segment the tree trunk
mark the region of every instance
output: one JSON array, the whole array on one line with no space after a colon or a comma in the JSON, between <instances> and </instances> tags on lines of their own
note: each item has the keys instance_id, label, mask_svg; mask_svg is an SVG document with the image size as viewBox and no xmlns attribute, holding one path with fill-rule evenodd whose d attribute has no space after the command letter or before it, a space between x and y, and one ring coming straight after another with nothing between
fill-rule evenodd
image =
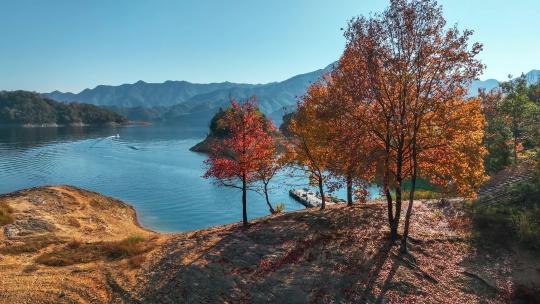
<instances>
[{"instance_id":1,"label":"tree trunk","mask_svg":"<svg viewBox=\"0 0 540 304\"><path fill-rule=\"evenodd\" d=\"M402 202L401 191L401 181L398 181L398 185L396 187L396 202L395 213L394 218L392 222L391 231L392 240L397 240L398 238L398 230L400 218Z\"/></svg>"},{"instance_id":2,"label":"tree trunk","mask_svg":"<svg viewBox=\"0 0 540 304\"><path fill-rule=\"evenodd\" d=\"M389 187L386 186L384 191L387 201L387 206L388 216L389 226L391 230L391 236L390 234L391 239L393 239L397 238L397 234L395 235L393 234L394 232L392 228L393 226L393 219L394 221L393 212L393 202L392 197L390 192Z\"/></svg>"},{"instance_id":3,"label":"tree trunk","mask_svg":"<svg viewBox=\"0 0 540 304\"><path fill-rule=\"evenodd\" d=\"M413 176L411 180L411 190L409 196L409 204L406 211L404 229L403 235L402 237L400 249L401 253L407 253L407 240L409 232L409 227L412 211L414 200L414 196L416 180L416 176Z\"/></svg>"},{"instance_id":4,"label":"tree trunk","mask_svg":"<svg viewBox=\"0 0 540 304\"><path fill-rule=\"evenodd\" d=\"M411 180L411 188L409 196L409 204L406 212L405 219L404 230L401 242L400 251L402 253L407 253L407 240L409 232L410 220L412 213L413 206L417 175L417 160L416 139L416 135L413 139L412 150L413 164Z\"/></svg>"},{"instance_id":5,"label":"tree trunk","mask_svg":"<svg viewBox=\"0 0 540 304\"><path fill-rule=\"evenodd\" d=\"M394 218L392 222L391 231L392 240L397 240L398 238L398 230L401 212L402 200L402 189L401 170L401 166L399 157L398 156L397 169L397 184L395 188L395 192L396 198L395 200L396 204L395 210L395 214Z\"/></svg>"},{"instance_id":6,"label":"tree trunk","mask_svg":"<svg viewBox=\"0 0 540 304\"><path fill-rule=\"evenodd\" d=\"M393 222L391 234L393 238L391 240L397 240L398 236L398 228L400 219L402 202L402 183L403 175L402 177L403 165L403 148L404 144L403 137L399 141L398 146L396 164L396 180L397 184L395 189L396 201L396 205L395 216Z\"/></svg>"},{"instance_id":7,"label":"tree trunk","mask_svg":"<svg viewBox=\"0 0 540 304\"><path fill-rule=\"evenodd\" d=\"M325 198L323 186L322 175L319 175L318 179L318 183L321 199L321 205L320 210L324 210L325 208Z\"/></svg>"},{"instance_id":8,"label":"tree trunk","mask_svg":"<svg viewBox=\"0 0 540 304\"><path fill-rule=\"evenodd\" d=\"M518 141L519 127L517 122L517 118L513 118L512 125L512 130L513 144L513 148L514 164L517 164L518 160L517 153ZM518 116L516 115L518 114L514 113L514 117Z\"/></svg>"},{"instance_id":9,"label":"tree trunk","mask_svg":"<svg viewBox=\"0 0 540 304\"><path fill-rule=\"evenodd\" d=\"M243 218L243 226L246 227L249 225L247 217L247 187L246 178L244 175L242 178L242 198Z\"/></svg>"},{"instance_id":10,"label":"tree trunk","mask_svg":"<svg viewBox=\"0 0 540 304\"><path fill-rule=\"evenodd\" d=\"M386 135L385 148L386 157L385 160L385 169L383 182L384 184L384 190L387 201L387 205L388 219L390 230L390 238L393 240L397 239L397 230L393 229L394 225L393 204L392 195L391 197L389 177L390 173L389 163L390 155L390 137L388 131ZM389 129L389 122L387 119L387 129Z\"/></svg>"},{"instance_id":11,"label":"tree trunk","mask_svg":"<svg viewBox=\"0 0 540 304\"><path fill-rule=\"evenodd\" d=\"M270 202L268 192L268 186L265 182L264 187L264 191L266 202L269 208L270 213L273 214L275 213L275 211Z\"/></svg>"},{"instance_id":12,"label":"tree trunk","mask_svg":"<svg viewBox=\"0 0 540 304\"><path fill-rule=\"evenodd\" d=\"M353 190L352 183L352 178L349 174L347 177L347 204L348 206L352 206L353 205L352 190Z\"/></svg>"},{"instance_id":13,"label":"tree trunk","mask_svg":"<svg viewBox=\"0 0 540 304\"><path fill-rule=\"evenodd\" d=\"M517 136L514 136L513 152L514 160L514 164L517 164L518 160L517 151Z\"/></svg>"}]
</instances>

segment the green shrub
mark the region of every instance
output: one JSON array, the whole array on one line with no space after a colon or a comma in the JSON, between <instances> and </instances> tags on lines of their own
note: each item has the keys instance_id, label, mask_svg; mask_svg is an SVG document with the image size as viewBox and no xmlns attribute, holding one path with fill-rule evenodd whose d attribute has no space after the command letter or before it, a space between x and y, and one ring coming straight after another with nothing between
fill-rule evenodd
<instances>
[{"instance_id":1,"label":"green shrub","mask_svg":"<svg viewBox=\"0 0 540 304\"><path fill-rule=\"evenodd\" d=\"M496 201L476 202L473 206L473 219L477 234L481 238L489 238L493 241L500 242L504 242L516 240L526 247L533 249L540 249L540 182L535 179L516 183L508 188L508 194L504 199L500 199Z\"/></svg>"},{"instance_id":2,"label":"green shrub","mask_svg":"<svg viewBox=\"0 0 540 304\"><path fill-rule=\"evenodd\" d=\"M534 247L538 247L540 244L540 226L537 219L538 219L539 211L533 212L520 211L512 216L512 220L513 226L517 235L521 243Z\"/></svg>"},{"instance_id":3,"label":"green shrub","mask_svg":"<svg viewBox=\"0 0 540 304\"><path fill-rule=\"evenodd\" d=\"M443 193L432 190L416 190L414 194L414 198L415 200L430 199L440 199L446 196ZM409 198L410 192L408 191L402 191L402 200L406 202ZM392 193L392 198L395 199L395 193Z\"/></svg>"}]
</instances>

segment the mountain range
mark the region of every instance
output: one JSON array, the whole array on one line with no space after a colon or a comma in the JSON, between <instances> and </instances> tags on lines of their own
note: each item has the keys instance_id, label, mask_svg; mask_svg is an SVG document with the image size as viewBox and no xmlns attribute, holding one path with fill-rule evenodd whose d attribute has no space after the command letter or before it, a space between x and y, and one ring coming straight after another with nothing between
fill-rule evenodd
<instances>
[{"instance_id":1,"label":"mountain range","mask_svg":"<svg viewBox=\"0 0 540 304\"><path fill-rule=\"evenodd\" d=\"M283 81L264 84L252 84L227 82L202 84L183 81L166 81L162 83L148 83L141 81L131 84L123 84L118 86L100 85L92 89L86 89L78 93L62 92L56 91L42 94L48 97L62 102L83 102L103 106L113 110L131 119L138 120L152 120L173 123L187 123L198 126L205 126L216 111L221 107L227 107L231 98L243 99L255 95L258 101L260 109L275 121L280 122L284 113L294 107L298 98L304 94L308 86L319 79L325 73L331 70L334 63L322 69L295 76ZM493 79L482 81L478 80L473 82L470 89L470 95L476 95L478 89L483 88L489 90L498 86L500 81ZM533 70L524 75L531 84L540 81L540 70Z\"/></svg>"}]
</instances>

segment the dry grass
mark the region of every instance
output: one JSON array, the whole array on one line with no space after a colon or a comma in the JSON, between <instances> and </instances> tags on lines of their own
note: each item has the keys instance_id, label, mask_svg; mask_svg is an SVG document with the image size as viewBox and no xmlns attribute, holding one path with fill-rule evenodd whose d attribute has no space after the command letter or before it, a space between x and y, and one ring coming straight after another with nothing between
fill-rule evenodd
<instances>
[{"instance_id":1,"label":"dry grass","mask_svg":"<svg viewBox=\"0 0 540 304\"><path fill-rule=\"evenodd\" d=\"M111 259L122 259L128 257L132 257L140 254L145 252L149 250L149 245L147 242L147 240L140 236L136 235L133 235L120 241L116 242L109 242L103 243L103 247L105 251L107 257Z\"/></svg>"},{"instance_id":2,"label":"dry grass","mask_svg":"<svg viewBox=\"0 0 540 304\"><path fill-rule=\"evenodd\" d=\"M69 217L67 221L69 225L76 228L80 228L81 226L80 222L75 218L71 217Z\"/></svg>"},{"instance_id":3,"label":"dry grass","mask_svg":"<svg viewBox=\"0 0 540 304\"><path fill-rule=\"evenodd\" d=\"M12 214L13 213L13 209L5 203L4 202L0 202L0 227L11 223L14 221Z\"/></svg>"},{"instance_id":4,"label":"dry grass","mask_svg":"<svg viewBox=\"0 0 540 304\"><path fill-rule=\"evenodd\" d=\"M138 254L140 255L136 255L129 258L128 262L130 267L133 268L137 268L141 266L146 260L146 256L142 254Z\"/></svg>"},{"instance_id":5,"label":"dry grass","mask_svg":"<svg viewBox=\"0 0 540 304\"><path fill-rule=\"evenodd\" d=\"M304 303L454 303L502 302L519 299L537 303L540 262L537 257L531 258L524 253L505 249L499 243L479 244L471 241L471 222L466 211L451 199L444 202L426 201L416 203L411 224L410 255L400 255L398 246L389 243L385 203L372 201L350 207L338 205L322 210L301 210L253 220L248 230L237 224L214 227L187 233L158 235L135 225L135 215L132 209L118 201L74 188L58 186L24 192L9 197L17 222L27 216L44 219L56 225L58 229L47 232L47 237L57 237L49 245L36 236L24 236L27 240L3 239L0 250L23 253L4 255L0 259L0 303L109 303L121 298L127 303L223 303L256 302L285 303L293 300ZM37 205L27 200L28 195L37 196L50 203ZM82 227L70 226L66 216L76 218ZM111 208L105 213L100 207ZM68 205L67 194L72 198Z\"/></svg>"},{"instance_id":6,"label":"dry grass","mask_svg":"<svg viewBox=\"0 0 540 304\"><path fill-rule=\"evenodd\" d=\"M32 273L38 270L39 269L37 265L33 264L32 264L25 266L23 269L23 273Z\"/></svg>"},{"instance_id":7,"label":"dry grass","mask_svg":"<svg viewBox=\"0 0 540 304\"><path fill-rule=\"evenodd\" d=\"M37 257L35 261L40 264L48 266L65 266L84 263L88 263L100 259L102 255L102 248L97 244L86 244L77 248L74 248L68 245L50 252L41 255Z\"/></svg>"},{"instance_id":8,"label":"dry grass","mask_svg":"<svg viewBox=\"0 0 540 304\"><path fill-rule=\"evenodd\" d=\"M127 258L131 258L143 254L151 249L151 241L136 235L117 241L102 242L88 243L83 243L78 240L74 240L50 252L45 253L41 255L35 260L37 263L49 266L64 266L87 263L99 260L117 260ZM141 258L130 261L130 263L136 264Z\"/></svg>"},{"instance_id":9,"label":"dry grass","mask_svg":"<svg viewBox=\"0 0 540 304\"><path fill-rule=\"evenodd\" d=\"M5 235L4 226L0 228L0 303L110 303L124 294L118 294L124 285L136 281L135 275L141 269L140 265L148 261L147 250L151 250L161 239L155 239L156 234L138 225L134 209L121 201L92 192L68 186L52 186L23 190L12 193L0 195L0 205L2 216L8 215L9 219L2 218L2 224L12 223L10 233Z\"/></svg>"},{"instance_id":10,"label":"dry grass","mask_svg":"<svg viewBox=\"0 0 540 304\"><path fill-rule=\"evenodd\" d=\"M53 237L40 236L36 237L27 238L17 242L6 244L2 247L0 247L0 254L13 255L23 254L28 253L35 253L53 244L57 244L61 241Z\"/></svg>"}]
</instances>

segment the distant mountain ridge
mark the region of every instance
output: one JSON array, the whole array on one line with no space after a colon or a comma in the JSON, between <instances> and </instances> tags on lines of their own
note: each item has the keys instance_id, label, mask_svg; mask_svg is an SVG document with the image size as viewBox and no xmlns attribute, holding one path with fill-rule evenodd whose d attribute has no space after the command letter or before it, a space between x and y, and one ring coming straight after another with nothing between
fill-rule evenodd
<instances>
[{"instance_id":1,"label":"distant mountain ridge","mask_svg":"<svg viewBox=\"0 0 540 304\"><path fill-rule=\"evenodd\" d=\"M534 84L539 82L540 80L540 70L533 70L526 74L525 75L525 76L529 84Z\"/></svg>"},{"instance_id":2,"label":"distant mountain ridge","mask_svg":"<svg viewBox=\"0 0 540 304\"><path fill-rule=\"evenodd\" d=\"M92 89L86 89L76 94L68 92L66 93L56 91L44 94L49 97L57 100L66 102L79 101L105 106L137 107L142 106L147 107L176 105L185 101L194 96L207 93L218 90L253 87L258 85L225 82L221 83L198 84L185 81L167 81L163 83L147 83L141 80L132 84L123 84L118 86L100 85Z\"/></svg>"},{"instance_id":3,"label":"distant mountain ridge","mask_svg":"<svg viewBox=\"0 0 540 304\"><path fill-rule=\"evenodd\" d=\"M92 89L86 89L77 94L54 91L43 95L59 101L70 102L84 102L104 106L130 118L135 120L147 118L153 120L160 120L164 122L177 122L181 121L206 126L207 122L219 108L228 106L231 98L241 99L256 95L261 110L275 119L280 120L285 108L289 108L296 103L297 98L303 95L307 87L318 79L326 72L330 71L333 63L322 69L295 76L283 81L264 84L247 84L226 82L218 83L200 84L183 81L167 81L163 83L148 83L141 81L131 84L125 84L117 86L100 85Z\"/></svg>"},{"instance_id":4,"label":"distant mountain ridge","mask_svg":"<svg viewBox=\"0 0 540 304\"><path fill-rule=\"evenodd\" d=\"M280 121L286 109L292 109L296 103L297 98L303 95L310 84L320 79L323 74L330 71L335 62L326 67L315 71L295 76L283 81L264 84L249 84L228 82L201 84L184 81L168 81L161 83L147 83L143 81L139 81L133 84L123 84L118 86L102 85L76 93L65 93L57 91L42 94L48 97L59 101L70 102L83 102L107 107L131 119L138 119L159 120L165 122L184 122L204 126L219 108L228 106L231 98L241 99L256 95L258 100L260 109L276 121ZM499 81L494 79L482 80L472 82L469 95L475 96L480 88L491 90L499 85ZM533 70L525 75L529 83L535 83L540 80L540 70Z\"/></svg>"}]
</instances>

